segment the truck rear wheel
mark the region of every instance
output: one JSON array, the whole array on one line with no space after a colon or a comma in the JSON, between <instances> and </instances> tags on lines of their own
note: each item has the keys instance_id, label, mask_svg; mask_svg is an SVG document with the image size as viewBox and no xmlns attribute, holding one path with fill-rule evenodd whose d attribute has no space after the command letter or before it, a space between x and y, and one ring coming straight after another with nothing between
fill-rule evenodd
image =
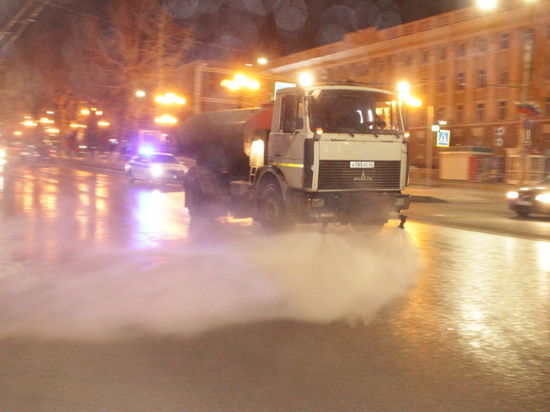
<instances>
[{"instance_id":1,"label":"truck rear wheel","mask_svg":"<svg viewBox=\"0 0 550 412\"><path fill-rule=\"evenodd\" d=\"M259 206L261 223L266 233L271 234L283 231L292 227L292 224L287 215L281 192L279 188L276 184L271 183L264 187L261 193Z\"/></svg>"}]
</instances>

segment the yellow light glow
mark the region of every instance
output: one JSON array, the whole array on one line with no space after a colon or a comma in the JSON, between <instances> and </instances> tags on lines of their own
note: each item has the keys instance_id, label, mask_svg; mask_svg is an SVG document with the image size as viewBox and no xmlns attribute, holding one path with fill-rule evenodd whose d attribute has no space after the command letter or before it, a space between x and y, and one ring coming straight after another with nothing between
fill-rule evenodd
<instances>
[{"instance_id":1,"label":"yellow light glow","mask_svg":"<svg viewBox=\"0 0 550 412\"><path fill-rule=\"evenodd\" d=\"M137 97L144 97L146 95L145 91L141 90L137 90L139 91L135 91L137 92L135 93Z\"/></svg>"},{"instance_id":2,"label":"yellow light glow","mask_svg":"<svg viewBox=\"0 0 550 412\"><path fill-rule=\"evenodd\" d=\"M98 126L103 127L107 127L111 124L109 122L105 121L99 121L98 124Z\"/></svg>"},{"instance_id":3,"label":"yellow light glow","mask_svg":"<svg viewBox=\"0 0 550 412\"><path fill-rule=\"evenodd\" d=\"M258 90L260 87L260 83L255 80L247 78L244 74L238 74L234 75L233 80L227 79L222 80L219 84L231 90L239 90L240 88L244 88L252 90Z\"/></svg>"},{"instance_id":4,"label":"yellow light glow","mask_svg":"<svg viewBox=\"0 0 550 412\"><path fill-rule=\"evenodd\" d=\"M37 123L31 120L24 120L26 121L22 122L22 125L26 126L31 127L37 126Z\"/></svg>"},{"instance_id":5,"label":"yellow light glow","mask_svg":"<svg viewBox=\"0 0 550 412\"><path fill-rule=\"evenodd\" d=\"M225 79L220 82L220 85L227 88L231 90L237 90L240 88L238 84L232 80L226 79Z\"/></svg>"},{"instance_id":6,"label":"yellow light glow","mask_svg":"<svg viewBox=\"0 0 550 412\"><path fill-rule=\"evenodd\" d=\"M268 60L264 57L260 57L261 58L258 58L257 62L259 63L257 64L263 65L267 64Z\"/></svg>"},{"instance_id":7,"label":"yellow light glow","mask_svg":"<svg viewBox=\"0 0 550 412\"><path fill-rule=\"evenodd\" d=\"M402 81L398 83L397 88L399 94L403 94L405 95L410 93L410 87L409 83L405 81Z\"/></svg>"},{"instance_id":8,"label":"yellow light glow","mask_svg":"<svg viewBox=\"0 0 550 412\"><path fill-rule=\"evenodd\" d=\"M88 115L90 114L90 110L86 109L82 109L81 112L82 115Z\"/></svg>"},{"instance_id":9,"label":"yellow light glow","mask_svg":"<svg viewBox=\"0 0 550 412\"><path fill-rule=\"evenodd\" d=\"M299 84L304 87L307 87L312 85L313 83L313 78L311 74L309 73L301 73L299 77Z\"/></svg>"},{"instance_id":10,"label":"yellow light glow","mask_svg":"<svg viewBox=\"0 0 550 412\"><path fill-rule=\"evenodd\" d=\"M177 123L177 119L167 114L165 114L163 115L155 118L155 122L159 124L175 124Z\"/></svg>"},{"instance_id":11,"label":"yellow light glow","mask_svg":"<svg viewBox=\"0 0 550 412\"><path fill-rule=\"evenodd\" d=\"M169 105L173 104L182 105L186 102L185 98L176 95L175 93L169 92L170 93L165 93L165 95L159 95L154 98L155 102L162 104Z\"/></svg>"},{"instance_id":12,"label":"yellow light glow","mask_svg":"<svg viewBox=\"0 0 550 412\"><path fill-rule=\"evenodd\" d=\"M20 131L14 131L13 134L17 136L21 136L22 134L22 132Z\"/></svg>"},{"instance_id":13,"label":"yellow light glow","mask_svg":"<svg viewBox=\"0 0 550 412\"><path fill-rule=\"evenodd\" d=\"M256 140L251 143L250 150L250 167L261 167L264 163L264 151L265 153L264 144L264 140Z\"/></svg>"},{"instance_id":14,"label":"yellow light glow","mask_svg":"<svg viewBox=\"0 0 550 412\"><path fill-rule=\"evenodd\" d=\"M477 4L480 9L486 10L490 10L496 8L497 0L477 0Z\"/></svg>"}]
</instances>

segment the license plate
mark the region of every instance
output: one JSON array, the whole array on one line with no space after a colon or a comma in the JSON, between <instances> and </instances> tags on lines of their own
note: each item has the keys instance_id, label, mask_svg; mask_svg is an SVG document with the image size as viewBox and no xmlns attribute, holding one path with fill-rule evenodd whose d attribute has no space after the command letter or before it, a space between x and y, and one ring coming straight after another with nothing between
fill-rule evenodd
<instances>
[{"instance_id":1,"label":"license plate","mask_svg":"<svg viewBox=\"0 0 550 412\"><path fill-rule=\"evenodd\" d=\"M518 200L517 203L519 206L532 206L532 202L531 201L523 200Z\"/></svg>"},{"instance_id":2,"label":"license plate","mask_svg":"<svg viewBox=\"0 0 550 412\"><path fill-rule=\"evenodd\" d=\"M374 168L374 162L372 161L350 161L350 168Z\"/></svg>"}]
</instances>

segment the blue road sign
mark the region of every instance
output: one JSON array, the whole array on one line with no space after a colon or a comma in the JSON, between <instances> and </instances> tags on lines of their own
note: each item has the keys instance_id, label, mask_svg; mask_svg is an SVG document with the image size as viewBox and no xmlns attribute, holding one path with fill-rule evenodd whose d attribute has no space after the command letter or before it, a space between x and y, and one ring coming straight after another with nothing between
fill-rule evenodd
<instances>
[{"instance_id":1,"label":"blue road sign","mask_svg":"<svg viewBox=\"0 0 550 412\"><path fill-rule=\"evenodd\" d=\"M448 130L440 130L437 135L437 147L449 147L450 143L450 131Z\"/></svg>"}]
</instances>

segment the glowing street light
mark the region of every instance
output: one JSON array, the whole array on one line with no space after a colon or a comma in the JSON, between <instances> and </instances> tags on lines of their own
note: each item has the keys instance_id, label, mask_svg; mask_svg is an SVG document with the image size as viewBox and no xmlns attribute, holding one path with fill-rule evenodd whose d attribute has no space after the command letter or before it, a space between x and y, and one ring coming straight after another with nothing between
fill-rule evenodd
<instances>
[{"instance_id":1,"label":"glowing street light","mask_svg":"<svg viewBox=\"0 0 550 412\"><path fill-rule=\"evenodd\" d=\"M156 123L160 124L169 125L173 125L177 123L177 119L167 114L165 114L163 115L154 119Z\"/></svg>"},{"instance_id":2,"label":"glowing street light","mask_svg":"<svg viewBox=\"0 0 550 412\"><path fill-rule=\"evenodd\" d=\"M267 64L268 60L264 57L260 57L259 59L258 57L257 63L261 65L263 65Z\"/></svg>"},{"instance_id":3,"label":"glowing street light","mask_svg":"<svg viewBox=\"0 0 550 412\"><path fill-rule=\"evenodd\" d=\"M227 88L231 90L238 90L242 88L253 90L257 90L260 88L260 84L258 81L250 79L243 74L237 74L231 79L225 79L220 82L220 85Z\"/></svg>"},{"instance_id":4,"label":"glowing street light","mask_svg":"<svg viewBox=\"0 0 550 412\"><path fill-rule=\"evenodd\" d=\"M139 90L135 92L135 94L136 96L142 98L140 97L145 97L146 93L146 92L142 90Z\"/></svg>"},{"instance_id":5,"label":"glowing street light","mask_svg":"<svg viewBox=\"0 0 550 412\"><path fill-rule=\"evenodd\" d=\"M477 4L480 9L485 10L491 10L495 8L496 8L497 2L497 0L477 0Z\"/></svg>"},{"instance_id":6,"label":"glowing street light","mask_svg":"<svg viewBox=\"0 0 550 412\"><path fill-rule=\"evenodd\" d=\"M154 98L155 102L166 105L170 105L174 104L181 105L185 104L186 101L185 98L178 96L174 93L169 92L171 93L167 93L164 95L159 95Z\"/></svg>"},{"instance_id":7,"label":"glowing street light","mask_svg":"<svg viewBox=\"0 0 550 412\"><path fill-rule=\"evenodd\" d=\"M419 107L422 105L422 101L410 95L410 86L408 82L404 81L398 83L397 88L399 95L399 100L412 107Z\"/></svg>"},{"instance_id":8,"label":"glowing street light","mask_svg":"<svg viewBox=\"0 0 550 412\"><path fill-rule=\"evenodd\" d=\"M313 76L309 73L301 73L299 77L299 84L304 87L307 87L312 85L313 83Z\"/></svg>"}]
</instances>

